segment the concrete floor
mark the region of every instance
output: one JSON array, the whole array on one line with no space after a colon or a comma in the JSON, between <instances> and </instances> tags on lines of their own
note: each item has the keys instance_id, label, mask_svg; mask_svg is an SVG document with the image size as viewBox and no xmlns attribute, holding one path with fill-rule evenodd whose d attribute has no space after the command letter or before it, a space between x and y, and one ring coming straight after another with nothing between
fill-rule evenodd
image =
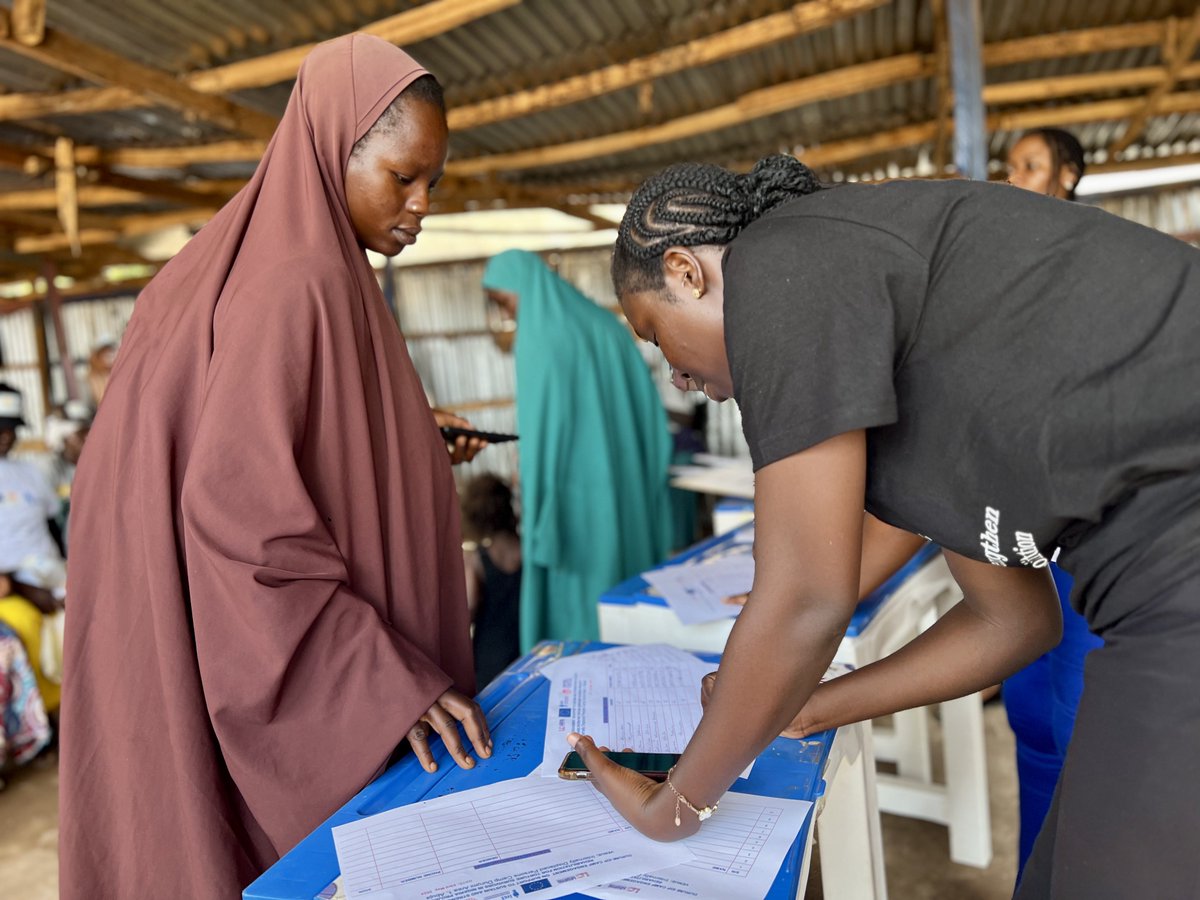
<instances>
[{"instance_id":1,"label":"concrete floor","mask_svg":"<svg viewBox=\"0 0 1200 900\"><path fill-rule=\"evenodd\" d=\"M929 823L887 815L882 820L889 892L891 900L1007 900L1011 895L1016 866L1017 796L1013 741L1000 703L985 706L994 860L986 870L950 863L946 828ZM54 759L41 759L9 776L7 789L0 791L0 892L6 900L55 900L58 895L57 860L57 767ZM807 896L811 900L821 900L818 854L814 853L814 870Z\"/></svg>"}]
</instances>

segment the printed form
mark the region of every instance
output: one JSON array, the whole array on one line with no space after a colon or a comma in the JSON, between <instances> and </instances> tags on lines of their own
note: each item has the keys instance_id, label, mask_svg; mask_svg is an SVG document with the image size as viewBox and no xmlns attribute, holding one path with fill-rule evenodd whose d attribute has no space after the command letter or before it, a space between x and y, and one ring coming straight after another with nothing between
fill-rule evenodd
<instances>
[{"instance_id":1,"label":"printed form","mask_svg":"<svg viewBox=\"0 0 1200 900\"><path fill-rule=\"evenodd\" d=\"M812 807L811 802L726 793L717 811L695 836L684 842L696 859L669 868L628 878L602 887L587 890L588 895L603 900L625 900L632 896L645 900L679 900L683 898L702 898L708 900L739 900L766 895Z\"/></svg>"},{"instance_id":2,"label":"printed form","mask_svg":"<svg viewBox=\"0 0 1200 900\"><path fill-rule=\"evenodd\" d=\"M332 829L347 898L382 900L419 897L423 900L467 900L520 896L553 898L663 867L664 857L673 865L693 858L685 843L662 845L639 834L620 817L602 795L587 783L527 778L503 782L402 807Z\"/></svg>"},{"instance_id":3,"label":"printed form","mask_svg":"<svg viewBox=\"0 0 1200 900\"><path fill-rule=\"evenodd\" d=\"M638 752L682 752L695 731L703 712L700 702L701 678L718 667L683 651L660 644L620 648L564 658L542 668L541 674L550 681L543 763L539 770L543 777L555 778L565 755L571 750L565 738L572 731L589 735L599 745L618 751L628 748Z\"/></svg>"}]
</instances>

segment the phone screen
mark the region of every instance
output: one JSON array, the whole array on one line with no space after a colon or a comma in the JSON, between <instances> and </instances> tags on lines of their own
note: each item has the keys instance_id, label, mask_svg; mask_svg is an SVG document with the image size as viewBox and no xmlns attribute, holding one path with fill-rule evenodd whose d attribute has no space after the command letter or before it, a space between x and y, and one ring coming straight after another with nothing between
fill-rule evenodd
<instances>
[{"instance_id":1,"label":"phone screen","mask_svg":"<svg viewBox=\"0 0 1200 900\"><path fill-rule=\"evenodd\" d=\"M609 752L604 753L606 757L624 767L632 769L654 780L661 781L665 780L669 771L678 761L680 754L667 753ZM573 751L567 754L559 770L560 777L570 780L588 780L591 775L577 752Z\"/></svg>"}]
</instances>

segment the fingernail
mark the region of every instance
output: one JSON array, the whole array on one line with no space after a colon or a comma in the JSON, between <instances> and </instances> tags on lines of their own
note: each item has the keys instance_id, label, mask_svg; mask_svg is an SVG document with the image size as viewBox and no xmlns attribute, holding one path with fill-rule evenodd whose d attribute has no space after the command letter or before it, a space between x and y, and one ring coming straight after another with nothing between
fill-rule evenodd
<instances>
[{"instance_id":1,"label":"fingernail","mask_svg":"<svg viewBox=\"0 0 1200 900\"><path fill-rule=\"evenodd\" d=\"M436 762L432 762L427 766L427 771L431 773L436 772L438 767Z\"/></svg>"},{"instance_id":2,"label":"fingernail","mask_svg":"<svg viewBox=\"0 0 1200 900\"><path fill-rule=\"evenodd\" d=\"M465 766L468 768L473 768L476 764L474 759L468 756L465 761Z\"/></svg>"},{"instance_id":3,"label":"fingernail","mask_svg":"<svg viewBox=\"0 0 1200 900\"><path fill-rule=\"evenodd\" d=\"M576 733L570 733L567 737L567 741L570 746L574 749L581 736Z\"/></svg>"}]
</instances>

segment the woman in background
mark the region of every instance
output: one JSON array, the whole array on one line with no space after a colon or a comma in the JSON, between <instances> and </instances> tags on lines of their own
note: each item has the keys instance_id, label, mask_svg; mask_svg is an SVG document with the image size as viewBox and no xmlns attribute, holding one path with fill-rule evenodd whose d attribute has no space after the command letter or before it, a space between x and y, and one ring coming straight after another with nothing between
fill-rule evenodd
<instances>
[{"instance_id":1,"label":"woman in background","mask_svg":"<svg viewBox=\"0 0 1200 900\"><path fill-rule=\"evenodd\" d=\"M672 524L668 480L672 443L661 402L648 370L629 333L612 312L604 310L547 267L537 254L513 249L490 259L482 282L489 298L516 322L515 354L522 527L521 643L524 651L540 640L598 640L597 602L603 590L664 560L671 548Z\"/></svg>"}]
</instances>

